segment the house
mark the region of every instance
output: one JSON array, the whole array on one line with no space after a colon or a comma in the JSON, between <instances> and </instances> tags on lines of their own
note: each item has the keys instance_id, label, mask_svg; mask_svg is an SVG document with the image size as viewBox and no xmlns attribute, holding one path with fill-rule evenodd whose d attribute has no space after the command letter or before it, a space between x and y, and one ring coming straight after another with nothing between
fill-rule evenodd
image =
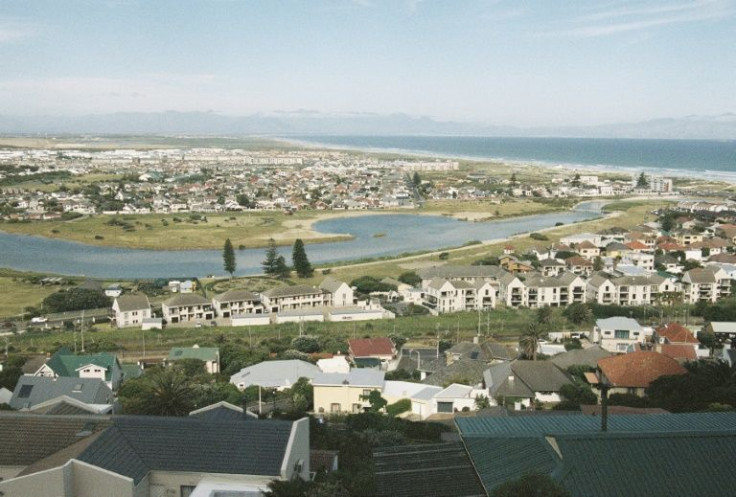
<instances>
[{"instance_id":1,"label":"house","mask_svg":"<svg viewBox=\"0 0 736 497\"><path fill-rule=\"evenodd\" d=\"M591 261L596 258L600 256L600 248L589 241L585 240L578 244L573 247L582 257Z\"/></svg>"},{"instance_id":2,"label":"house","mask_svg":"<svg viewBox=\"0 0 736 497\"><path fill-rule=\"evenodd\" d=\"M57 378L59 377L99 379L107 383L108 387L116 391L123 379L123 370L117 356L105 352L94 354L84 354L80 355L72 354L67 348L61 348L46 361L38 370L34 372L32 376Z\"/></svg>"},{"instance_id":3,"label":"house","mask_svg":"<svg viewBox=\"0 0 736 497\"><path fill-rule=\"evenodd\" d=\"M477 389L471 386L461 384L453 383L433 395L432 399L433 411L438 414L451 414L457 412L476 410L477 408L475 400L477 396L484 395L486 392L482 389Z\"/></svg>"},{"instance_id":4,"label":"house","mask_svg":"<svg viewBox=\"0 0 736 497\"><path fill-rule=\"evenodd\" d=\"M415 417L422 420L437 412L436 408L436 404L433 400L436 394L440 393L443 389L437 386L430 386L419 383L400 381L386 381L385 380L382 395L390 405L403 399L409 399L412 405L410 413Z\"/></svg>"},{"instance_id":5,"label":"house","mask_svg":"<svg viewBox=\"0 0 736 497\"><path fill-rule=\"evenodd\" d=\"M602 348L611 352L615 352L619 353L626 352L629 346L638 343L643 343L653 334L653 330L640 326L636 320L624 317L614 317L610 318L597 320L593 332L593 341L600 344Z\"/></svg>"},{"instance_id":6,"label":"house","mask_svg":"<svg viewBox=\"0 0 736 497\"><path fill-rule=\"evenodd\" d=\"M205 370L212 375L220 372L220 359L219 348L215 347L199 347L197 344L192 347L175 347L171 349L168 358L169 363L184 359L197 359L204 362Z\"/></svg>"},{"instance_id":7,"label":"house","mask_svg":"<svg viewBox=\"0 0 736 497\"><path fill-rule=\"evenodd\" d=\"M0 387L0 404L9 404L13 394L13 392L3 387Z\"/></svg>"},{"instance_id":8,"label":"house","mask_svg":"<svg viewBox=\"0 0 736 497\"><path fill-rule=\"evenodd\" d=\"M249 291L234 289L212 297L212 307L219 317L228 318L240 315L263 314L264 309L259 296Z\"/></svg>"},{"instance_id":9,"label":"house","mask_svg":"<svg viewBox=\"0 0 736 497\"><path fill-rule=\"evenodd\" d=\"M106 296L113 298L115 298L120 297L123 292L123 287L119 284L112 284L107 287L104 292Z\"/></svg>"},{"instance_id":10,"label":"house","mask_svg":"<svg viewBox=\"0 0 736 497\"><path fill-rule=\"evenodd\" d=\"M331 305L335 307L345 307L355 305L355 299L353 289L346 283L328 276L318 287L331 295Z\"/></svg>"},{"instance_id":11,"label":"house","mask_svg":"<svg viewBox=\"0 0 736 497\"><path fill-rule=\"evenodd\" d=\"M723 347L721 350L721 360L727 363L731 368L736 364L736 348L728 347Z\"/></svg>"},{"instance_id":12,"label":"house","mask_svg":"<svg viewBox=\"0 0 736 497\"><path fill-rule=\"evenodd\" d=\"M736 337L736 322L723 322L711 321L706 325L705 330L706 332L713 333L715 337L721 340L729 340L733 341Z\"/></svg>"},{"instance_id":13,"label":"house","mask_svg":"<svg viewBox=\"0 0 736 497\"><path fill-rule=\"evenodd\" d=\"M289 480L297 477L307 480L309 476L309 424L306 418L297 421L257 420L246 422L218 422L192 417L184 418L162 417L123 417L112 419L112 425L28 468L20 476L0 482L0 492L7 496L24 495L47 497L62 495L88 496L99 495L102 488L105 496L116 497L170 496L259 495L272 479Z\"/></svg>"},{"instance_id":14,"label":"house","mask_svg":"<svg viewBox=\"0 0 736 497\"><path fill-rule=\"evenodd\" d=\"M609 385L609 395L614 393L631 394L642 397L651 382L662 376L686 374L687 370L674 359L664 354L652 351L637 351L631 353L599 359L597 370L599 384Z\"/></svg>"},{"instance_id":15,"label":"house","mask_svg":"<svg viewBox=\"0 0 736 497\"><path fill-rule=\"evenodd\" d=\"M331 294L321 289L306 285L295 285L278 287L267 290L261 294L262 302L266 312L277 313L285 311L322 308L331 305Z\"/></svg>"},{"instance_id":16,"label":"house","mask_svg":"<svg viewBox=\"0 0 736 497\"><path fill-rule=\"evenodd\" d=\"M655 341L660 344L688 345L697 350L700 344L699 340L695 336L689 329L676 322L672 322L655 328L653 336Z\"/></svg>"},{"instance_id":17,"label":"house","mask_svg":"<svg viewBox=\"0 0 736 497\"><path fill-rule=\"evenodd\" d=\"M729 275L719 267L715 266L707 266L703 268L695 268L685 272L682 278L682 286L685 302L692 304L702 301L713 303L722 298L730 296L730 289L731 281Z\"/></svg>"},{"instance_id":18,"label":"house","mask_svg":"<svg viewBox=\"0 0 736 497\"><path fill-rule=\"evenodd\" d=\"M39 404L64 396L87 404L100 405L108 405L113 403L113 392L103 380L91 378L57 377L29 376L24 375L20 377L9 403L10 407L17 410L21 409L28 410Z\"/></svg>"},{"instance_id":19,"label":"house","mask_svg":"<svg viewBox=\"0 0 736 497\"><path fill-rule=\"evenodd\" d=\"M213 421L232 422L253 419L259 419L258 415L242 408L229 403L225 401L221 401L190 412L188 416Z\"/></svg>"},{"instance_id":20,"label":"house","mask_svg":"<svg viewBox=\"0 0 736 497\"><path fill-rule=\"evenodd\" d=\"M586 366L590 368L597 367L598 360L605 357L612 357L613 353L605 350L598 345L594 345L587 348L573 349L557 355L549 360L564 372L571 366Z\"/></svg>"},{"instance_id":21,"label":"house","mask_svg":"<svg viewBox=\"0 0 736 497\"><path fill-rule=\"evenodd\" d=\"M89 443L104 429L112 423L108 416L34 416L23 413L1 411L0 416L0 438L2 445L0 452L0 486L6 481L17 476L27 468L71 445ZM24 495L38 495L33 492Z\"/></svg>"},{"instance_id":22,"label":"house","mask_svg":"<svg viewBox=\"0 0 736 497\"><path fill-rule=\"evenodd\" d=\"M242 369L230 377L230 383L234 384L241 391L251 386L258 386L266 388L273 388L279 390L284 390L290 388L301 378L313 379L321 371L318 367L305 361L299 360L277 360L273 361L265 361Z\"/></svg>"},{"instance_id":23,"label":"house","mask_svg":"<svg viewBox=\"0 0 736 497\"><path fill-rule=\"evenodd\" d=\"M200 295L191 294L181 294L170 298L162 303L162 307L163 317L166 322L171 324L184 323L192 323L204 321L209 321L214 319L214 311L212 307L212 303Z\"/></svg>"},{"instance_id":24,"label":"house","mask_svg":"<svg viewBox=\"0 0 736 497\"><path fill-rule=\"evenodd\" d=\"M350 365L345 355L338 354L330 358L319 359L316 364L320 371L327 373L349 373L350 369Z\"/></svg>"},{"instance_id":25,"label":"house","mask_svg":"<svg viewBox=\"0 0 736 497\"><path fill-rule=\"evenodd\" d=\"M384 372L371 369L354 369L347 373L319 373L313 378L312 383L314 390L314 409L316 413L325 414L360 413L370 405L367 398L373 390L382 392L384 387Z\"/></svg>"},{"instance_id":26,"label":"house","mask_svg":"<svg viewBox=\"0 0 736 497\"><path fill-rule=\"evenodd\" d=\"M373 359L380 361L381 364L386 364L396 358L397 352L393 343L388 337L376 337L375 338L357 339L348 339L348 350L350 359L353 363L357 360Z\"/></svg>"},{"instance_id":27,"label":"house","mask_svg":"<svg viewBox=\"0 0 736 497\"><path fill-rule=\"evenodd\" d=\"M142 326L144 320L152 318L151 307L148 297L145 295L125 295L116 297L112 306L112 315L111 320L119 328L134 327L138 327Z\"/></svg>"},{"instance_id":28,"label":"house","mask_svg":"<svg viewBox=\"0 0 736 497\"><path fill-rule=\"evenodd\" d=\"M540 473L556 480L572 497L659 496L674 495L730 497L733 493L731 482L711 477L721 471L728 472L730 463L736 455L736 415L732 413L689 413L685 414L608 415L608 432L601 432L601 416L574 415L514 416L503 418L460 417L455 419L465 447L488 495L502 483L532 473ZM411 484L411 475L403 475L409 480L405 485Z\"/></svg>"},{"instance_id":29,"label":"house","mask_svg":"<svg viewBox=\"0 0 736 497\"><path fill-rule=\"evenodd\" d=\"M488 395L494 405L502 405L513 406L516 410L533 407L536 402L560 402L561 398L559 392L563 385L572 383L571 378L550 361L528 361L514 360L493 365L484 371L484 380Z\"/></svg>"},{"instance_id":30,"label":"house","mask_svg":"<svg viewBox=\"0 0 736 497\"><path fill-rule=\"evenodd\" d=\"M485 265L469 266L460 266L446 265L427 268L421 268L416 271L418 276L422 279L421 287L426 287L432 279L439 278L449 280L461 280L470 282L487 281L497 281L506 271L496 266Z\"/></svg>"}]
</instances>

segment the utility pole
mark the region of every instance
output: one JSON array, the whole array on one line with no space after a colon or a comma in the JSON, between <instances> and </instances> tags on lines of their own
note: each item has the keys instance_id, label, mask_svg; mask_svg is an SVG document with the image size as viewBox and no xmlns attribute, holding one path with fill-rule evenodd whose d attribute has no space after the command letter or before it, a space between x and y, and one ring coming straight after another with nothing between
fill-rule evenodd
<instances>
[{"instance_id":1,"label":"utility pole","mask_svg":"<svg viewBox=\"0 0 736 497\"><path fill-rule=\"evenodd\" d=\"M84 310L82 310L81 321L80 331L81 333L81 352L83 353L85 352L84 331Z\"/></svg>"}]
</instances>

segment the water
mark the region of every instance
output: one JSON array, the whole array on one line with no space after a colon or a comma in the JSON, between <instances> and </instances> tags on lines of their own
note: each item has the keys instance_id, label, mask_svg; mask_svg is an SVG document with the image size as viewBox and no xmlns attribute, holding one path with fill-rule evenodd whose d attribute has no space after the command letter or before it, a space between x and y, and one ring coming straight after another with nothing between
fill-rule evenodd
<instances>
[{"instance_id":1,"label":"water","mask_svg":"<svg viewBox=\"0 0 736 497\"><path fill-rule=\"evenodd\" d=\"M486 159L516 163L534 163L593 169L625 171L634 174L644 171L650 173L672 176L719 179L736 183L736 141L623 139L552 138L436 137L397 136L297 136L300 141L365 150L418 153L447 157Z\"/></svg>"},{"instance_id":2,"label":"water","mask_svg":"<svg viewBox=\"0 0 736 497\"><path fill-rule=\"evenodd\" d=\"M583 203L571 211L538 215L488 222L467 222L445 217L410 214L372 215L327 220L315 223L315 229L323 233L350 234L356 238L349 241L307 245L306 249L310 262L316 265L333 262L347 261L458 246L477 240L503 239L518 233L536 231L554 226L558 221L567 224L600 216L601 202L592 201ZM222 250L155 251L102 247L32 236L0 233L0 267L39 272L78 275L97 278L175 278L211 275L224 275ZM265 249L236 250L237 275L254 275L262 272L261 264L265 256ZM280 249L287 261L291 260L291 246ZM377 238L378 233L386 235Z\"/></svg>"}]
</instances>

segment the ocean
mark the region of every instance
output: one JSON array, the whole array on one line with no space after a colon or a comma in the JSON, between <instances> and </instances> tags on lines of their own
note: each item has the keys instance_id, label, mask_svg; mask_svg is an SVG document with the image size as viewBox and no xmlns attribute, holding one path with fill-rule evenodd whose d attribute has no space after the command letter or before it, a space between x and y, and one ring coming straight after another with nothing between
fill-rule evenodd
<instances>
[{"instance_id":1,"label":"ocean","mask_svg":"<svg viewBox=\"0 0 736 497\"><path fill-rule=\"evenodd\" d=\"M537 138L418 136L306 136L290 137L304 143L361 150L420 154L441 157L490 160L515 164L534 164L550 166L562 166L573 169L618 171L637 174L643 171L652 174L676 177L685 177L736 182L736 141L680 140L568 138Z\"/></svg>"}]
</instances>

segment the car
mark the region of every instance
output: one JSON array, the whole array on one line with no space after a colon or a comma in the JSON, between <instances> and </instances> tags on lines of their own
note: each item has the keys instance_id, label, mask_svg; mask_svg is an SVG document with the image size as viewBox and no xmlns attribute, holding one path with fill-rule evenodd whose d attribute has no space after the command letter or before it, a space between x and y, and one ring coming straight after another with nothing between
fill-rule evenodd
<instances>
[{"instance_id":1,"label":"car","mask_svg":"<svg viewBox=\"0 0 736 497\"><path fill-rule=\"evenodd\" d=\"M47 322L48 320L48 318L40 316L36 316L38 317L34 317L31 319L31 323L38 324L42 324Z\"/></svg>"}]
</instances>

